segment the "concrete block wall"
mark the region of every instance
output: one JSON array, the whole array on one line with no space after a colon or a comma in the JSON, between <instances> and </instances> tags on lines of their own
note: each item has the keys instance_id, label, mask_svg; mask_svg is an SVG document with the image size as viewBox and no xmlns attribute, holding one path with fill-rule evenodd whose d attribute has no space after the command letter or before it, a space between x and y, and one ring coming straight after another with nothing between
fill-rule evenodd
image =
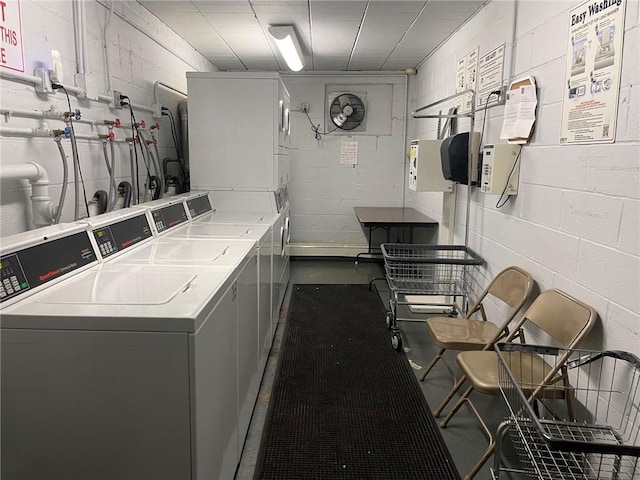
<instances>
[{"instance_id":1,"label":"concrete block wall","mask_svg":"<svg viewBox=\"0 0 640 480\"><path fill-rule=\"evenodd\" d=\"M282 76L291 95L292 119L291 182L289 186L291 205L292 245L295 253L302 253L297 248L303 245L306 253L345 255L361 252L367 243L367 238L353 211L353 206L402 206L404 183L403 175L406 97L405 75L309 75L288 75ZM328 106L326 91L337 85L367 92L366 102L372 107L367 110L367 130L363 132L354 131L352 136L337 132L325 135L317 141L306 114L297 110L302 102L310 103L309 115L316 126L320 123L320 131L331 130L334 126L325 124L325 110ZM340 146L343 138L358 141L358 165L340 165ZM377 125L380 121L391 123L387 134L370 134L371 130L382 131ZM376 118L376 110L391 112L391 121L386 113L383 118ZM323 247L313 250L314 245Z\"/></svg>"},{"instance_id":2,"label":"concrete block wall","mask_svg":"<svg viewBox=\"0 0 640 480\"><path fill-rule=\"evenodd\" d=\"M621 349L640 354L640 155L639 102L640 78L637 55L640 32L640 3L636 0L627 0L624 46L616 140L613 144L559 146L561 111L566 88L564 81L569 12L583 2L564 2L521 0L514 2L492 1L426 60L410 83L410 110L455 93L455 62L479 45L481 56L506 42L505 82L527 75L535 76L538 86L538 105L536 129L531 141L521 152L520 193L502 208L496 208L497 196L482 195L476 187L471 189L471 212L469 220L469 245L485 259L486 266L481 273L479 288L504 267L512 264L521 266L533 275L541 289L559 288L593 306L599 312L600 320L585 345L592 348ZM443 194L407 192L407 204L441 220ZM487 110L484 143L499 142L504 107L498 106ZM458 207L455 230L455 243L464 242L467 187L459 186L456 200ZM435 138L436 120L416 120L409 121L408 131L411 138ZM476 115L475 131L481 131L484 110ZM459 131L466 131L462 122Z\"/></svg>"},{"instance_id":3,"label":"concrete block wall","mask_svg":"<svg viewBox=\"0 0 640 480\"><path fill-rule=\"evenodd\" d=\"M213 65L170 29L136 2L82 0L86 11L86 77L89 90L96 94L109 95L102 34L108 22L107 44L111 87L127 95L132 103L149 107L154 103L154 82L160 81L186 93L186 72L217 70ZM58 50L61 54L64 76L62 84L73 86L76 69L73 4L70 0L46 1L22 0L20 4L24 42L25 74L32 75L35 67L52 68L51 50ZM48 172L51 198L57 203L61 190L62 162L53 138L30 138L2 135L0 139L2 165L32 161L42 164ZM5 181L0 187L0 236L6 236L30 229L30 189L26 181ZM61 91L51 94L37 94L32 84L3 78L0 82L1 109L68 110L66 97ZM108 174L104 163L101 141L78 140L79 156L88 199L99 189L107 190ZM128 110L114 110L105 102L82 99L70 94L71 109L81 109L82 118L101 122L105 119L119 118L126 123L131 122ZM134 109L137 121L144 120L147 124L160 123L159 141L161 158L176 158L168 118L154 119L150 112ZM1 119L1 127L64 128L64 123L58 120L45 120L46 125L37 120L6 116ZM118 181L129 178L129 155L127 143L117 143L115 168ZM176 107L182 98L161 87L158 91L158 101L171 109L178 122L180 118ZM75 132L81 135L105 134L108 130L101 126L75 123ZM73 187L70 183L61 221L71 221L73 217ZM117 140L131 135L131 129L121 129L115 131ZM63 144L70 164L72 179L70 140L64 140ZM147 174L142 166L140 171L141 183ZM81 213L86 210L81 199Z\"/></svg>"}]
</instances>

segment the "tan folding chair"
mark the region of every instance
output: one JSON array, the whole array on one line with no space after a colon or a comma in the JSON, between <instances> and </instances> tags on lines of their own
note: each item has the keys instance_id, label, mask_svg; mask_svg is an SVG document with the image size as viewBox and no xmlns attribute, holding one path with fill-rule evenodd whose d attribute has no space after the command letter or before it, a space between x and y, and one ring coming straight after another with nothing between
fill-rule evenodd
<instances>
[{"instance_id":1,"label":"tan folding chair","mask_svg":"<svg viewBox=\"0 0 640 480\"><path fill-rule=\"evenodd\" d=\"M498 273L469 310L465 317L460 318L442 317L434 317L427 319L426 324L433 341L440 349L419 379L423 381L438 362L442 361L454 378L455 387L434 413L437 416L455 393L459 390L465 380L456 382L453 372L447 364L443 356L447 350L488 350L492 348L494 343L505 337L509 334L509 326L532 293L535 282L529 273L519 267L511 266ZM487 321L484 302L493 296L511 308L501 324ZM482 320L470 319L476 312L480 312Z\"/></svg>"},{"instance_id":2,"label":"tan folding chair","mask_svg":"<svg viewBox=\"0 0 640 480\"><path fill-rule=\"evenodd\" d=\"M526 383L533 385L558 385L556 398L561 398L562 392L566 392L565 365L570 353L592 328L598 315L593 308L559 290L551 289L540 294L534 301L506 338L505 342L511 341L529 321L551 337L560 346L566 348L566 354L552 366L548 365L538 355L532 355L526 359L518 358L518 365L528 364L529 368L524 370L520 368L511 371L516 376L527 375ZM444 429L463 404L467 403L481 425L489 441L489 445L480 459L466 476L465 480L473 478L494 452L496 442L494 437L469 397L473 390L490 395L499 395L498 373L499 369L497 354L492 349L483 351L469 351L458 353L457 362L463 374L462 380L468 380L470 385L440 424ZM541 391L542 386L525 393L531 403ZM550 389L545 388L545 394L549 393Z\"/></svg>"}]
</instances>

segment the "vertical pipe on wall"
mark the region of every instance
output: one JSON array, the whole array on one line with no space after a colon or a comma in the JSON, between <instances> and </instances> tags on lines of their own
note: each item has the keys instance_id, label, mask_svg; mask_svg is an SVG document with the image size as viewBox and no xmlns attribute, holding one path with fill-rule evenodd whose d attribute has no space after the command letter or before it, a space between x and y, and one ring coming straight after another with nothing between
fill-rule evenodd
<instances>
[{"instance_id":1,"label":"vertical pipe on wall","mask_svg":"<svg viewBox=\"0 0 640 480\"><path fill-rule=\"evenodd\" d=\"M404 97L404 118L402 136L402 150L401 154L403 169L402 199L402 207L405 208L406 190L406 182L408 175L409 164L407 154L407 145L408 141L407 137L408 111L408 88L409 76L405 74Z\"/></svg>"},{"instance_id":2,"label":"vertical pipe on wall","mask_svg":"<svg viewBox=\"0 0 640 480\"><path fill-rule=\"evenodd\" d=\"M76 71L80 74L84 74L84 62L83 43L81 37L82 33L81 24L81 16L82 0L75 0L73 3L74 31L75 40L76 60Z\"/></svg>"},{"instance_id":3,"label":"vertical pipe on wall","mask_svg":"<svg viewBox=\"0 0 640 480\"><path fill-rule=\"evenodd\" d=\"M113 0L109 2L109 11L108 15L103 31L103 48L104 54L106 90L107 90L107 93L112 91L111 78L109 57L109 53L108 40L109 29L113 16L114 4Z\"/></svg>"}]
</instances>

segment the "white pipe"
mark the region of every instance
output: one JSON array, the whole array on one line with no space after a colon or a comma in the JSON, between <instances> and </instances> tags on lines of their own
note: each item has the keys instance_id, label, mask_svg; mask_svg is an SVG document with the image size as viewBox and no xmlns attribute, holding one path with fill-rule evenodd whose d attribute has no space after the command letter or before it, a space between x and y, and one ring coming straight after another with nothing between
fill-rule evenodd
<instances>
[{"instance_id":1,"label":"white pipe","mask_svg":"<svg viewBox=\"0 0 640 480\"><path fill-rule=\"evenodd\" d=\"M6 127L0 127L0 135L11 135L34 136L40 136L36 134L35 129L31 128Z\"/></svg>"},{"instance_id":2,"label":"white pipe","mask_svg":"<svg viewBox=\"0 0 640 480\"><path fill-rule=\"evenodd\" d=\"M155 111L153 108L142 105L131 103L130 102L131 107L135 109L135 110L148 112L149 113L155 113Z\"/></svg>"},{"instance_id":3,"label":"white pipe","mask_svg":"<svg viewBox=\"0 0 640 480\"><path fill-rule=\"evenodd\" d=\"M82 40L82 25L81 27L82 19L82 0L75 0L73 4L74 30L75 36L76 64L77 65L76 72L83 75L85 71L83 48L85 43Z\"/></svg>"},{"instance_id":4,"label":"white pipe","mask_svg":"<svg viewBox=\"0 0 640 480\"><path fill-rule=\"evenodd\" d=\"M113 0L109 1L109 13L103 31L103 45L105 65L105 78L106 82L107 92L112 92L111 76L109 58L108 35L110 25L113 17L114 5Z\"/></svg>"},{"instance_id":5,"label":"white pipe","mask_svg":"<svg viewBox=\"0 0 640 480\"><path fill-rule=\"evenodd\" d=\"M181 91L162 82L158 81L157 80L154 84L154 101L155 103L159 103L158 92L158 87L164 87L164 88L173 92L184 98L188 98L187 94Z\"/></svg>"},{"instance_id":6,"label":"white pipe","mask_svg":"<svg viewBox=\"0 0 640 480\"><path fill-rule=\"evenodd\" d=\"M0 108L0 114L10 118L13 116L18 117L40 119L49 119L58 120L64 122L64 118L65 112L55 110L55 109L52 105L49 110L45 111L35 110L28 110L16 109ZM95 120L85 119L78 120L74 120L74 123L78 123L89 124L95 126L104 126L104 122Z\"/></svg>"},{"instance_id":7,"label":"white pipe","mask_svg":"<svg viewBox=\"0 0 640 480\"><path fill-rule=\"evenodd\" d=\"M87 24L86 17L86 0L78 0L79 5L80 19L80 31L81 53L82 62L83 70L77 73L85 74L86 69L88 63L87 59L86 24Z\"/></svg>"},{"instance_id":8,"label":"white pipe","mask_svg":"<svg viewBox=\"0 0 640 480\"><path fill-rule=\"evenodd\" d=\"M16 165L14 164L4 165L0 165L0 180L4 181L7 180L28 179L32 187L32 194L31 198L33 215L33 223L36 228L51 225L54 218L56 209L51 202L48 192L49 179L45 169L40 165L34 162L26 162L28 163Z\"/></svg>"},{"instance_id":9,"label":"white pipe","mask_svg":"<svg viewBox=\"0 0 640 480\"><path fill-rule=\"evenodd\" d=\"M0 78L3 78L13 80L21 81L33 84L34 85L38 84L42 81L38 77L5 69L0 69Z\"/></svg>"}]
</instances>

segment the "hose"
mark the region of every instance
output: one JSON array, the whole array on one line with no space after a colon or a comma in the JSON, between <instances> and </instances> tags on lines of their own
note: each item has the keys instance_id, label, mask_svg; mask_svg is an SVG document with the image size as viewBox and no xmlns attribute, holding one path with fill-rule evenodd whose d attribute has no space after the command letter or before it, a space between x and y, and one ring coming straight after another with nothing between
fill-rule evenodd
<instances>
[{"instance_id":1,"label":"hose","mask_svg":"<svg viewBox=\"0 0 640 480\"><path fill-rule=\"evenodd\" d=\"M79 212L79 207L80 187L79 180L80 176L79 169L79 159L77 150L77 146L74 129L71 127L69 118L65 121L69 126L71 147L72 149L73 166L74 170L74 221L78 220L80 215Z\"/></svg>"},{"instance_id":2,"label":"hose","mask_svg":"<svg viewBox=\"0 0 640 480\"><path fill-rule=\"evenodd\" d=\"M156 176L157 180L157 185L159 186L161 194L164 194L164 176L160 165L159 156L154 157L154 156L149 148L149 145L140 132L139 133L140 141L143 143L149 163L153 165L154 172ZM157 146L155 146L156 153L157 155ZM152 138L154 138L152 133ZM155 200L155 193L154 198Z\"/></svg>"},{"instance_id":3,"label":"hose","mask_svg":"<svg viewBox=\"0 0 640 480\"><path fill-rule=\"evenodd\" d=\"M117 188L115 184L115 164L116 166L115 157L115 146L114 141L110 141L110 147L111 167L113 170L113 178L114 194L111 202L108 207L108 211L113 210L117 201Z\"/></svg>"},{"instance_id":4,"label":"hose","mask_svg":"<svg viewBox=\"0 0 640 480\"><path fill-rule=\"evenodd\" d=\"M130 183L123 180L118 186L118 192L119 196L122 196L123 200L123 208L127 208L131 206L132 192L132 187Z\"/></svg>"},{"instance_id":5,"label":"hose","mask_svg":"<svg viewBox=\"0 0 640 480\"><path fill-rule=\"evenodd\" d=\"M60 198L57 209L54 219L53 223L58 224L60 220L63 208L66 195L68 179L68 164L65 152L61 143L61 138L58 134L53 138L58 147L61 157L63 168L63 173L62 188Z\"/></svg>"},{"instance_id":6,"label":"hose","mask_svg":"<svg viewBox=\"0 0 640 480\"><path fill-rule=\"evenodd\" d=\"M135 165L134 152L135 145L134 143L134 139L129 139L130 166L131 176L131 197L130 201L134 205L138 204L139 195L137 189Z\"/></svg>"},{"instance_id":7,"label":"hose","mask_svg":"<svg viewBox=\"0 0 640 480\"><path fill-rule=\"evenodd\" d=\"M102 139L103 147L103 153L106 166L107 170L109 174L109 187L107 197L107 203L106 210L110 210L111 208L114 197L117 195L117 187L115 181L114 171L110 162L108 152L106 139Z\"/></svg>"},{"instance_id":8,"label":"hose","mask_svg":"<svg viewBox=\"0 0 640 480\"><path fill-rule=\"evenodd\" d=\"M155 153L155 163L157 167L156 173L160 179L161 193L161 197L163 196L166 188L165 179L165 173L162 168L160 161L160 157L158 147L158 143L154 133L153 128L151 131L151 135L153 142Z\"/></svg>"}]
</instances>

